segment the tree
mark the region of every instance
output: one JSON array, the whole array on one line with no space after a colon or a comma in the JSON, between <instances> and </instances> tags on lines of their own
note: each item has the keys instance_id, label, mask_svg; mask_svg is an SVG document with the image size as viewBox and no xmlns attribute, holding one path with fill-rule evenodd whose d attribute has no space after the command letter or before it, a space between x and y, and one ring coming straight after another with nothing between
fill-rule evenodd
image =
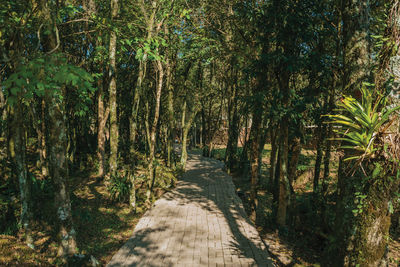
<instances>
[{"instance_id":1,"label":"tree","mask_svg":"<svg viewBox=\"0 0 400 267\"><path fill-rule=\"evenodd\" d=\"M110 97L109 101L110 111L110 166L110 172L111 176L115 176L117 171L118 165L117 166L118 158L118 143L119 137L118 125L117 102L117 95L116 74L117 70L116 66L117 36L115 30L111 30L110 36L109 53L109 78L110 82L109 87L109 93ZM111 0L111 20L113 21L117 18L119 10L119 6L118 0Z\"/></svg>"}]
</instances>

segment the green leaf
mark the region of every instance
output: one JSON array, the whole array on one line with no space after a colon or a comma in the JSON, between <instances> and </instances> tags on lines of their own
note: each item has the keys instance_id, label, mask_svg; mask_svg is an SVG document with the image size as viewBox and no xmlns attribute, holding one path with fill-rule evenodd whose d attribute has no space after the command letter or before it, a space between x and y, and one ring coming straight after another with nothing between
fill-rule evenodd
<instances>
[{"instance_id":1,"label":"green leaf","mask_svg":"<svg viewBox=\"0 0 400 267\"><path fill-rule=\"evenodd\" d=\"M11 87L11 94L15 96L16 96L21 92L21 88L17 87L13 87L12 89Z\"/></svg>"},{"instance_id":2,"label":"green leaf","mask_svg":"<svg viewBox=\"0 0 400 267\"><path fill-rule=\"evenodd\" d=\"M392 201L389 201L388 204L388 210L390 214L393 214L394 213L394 209Z\"/></svg>"},{"instance_id":3,"label":"green leaf","mask_svg":"<svg viewBox=\"0 0 400 267\"><path fill-rule=\"evenodd\" d=\"M377 163L375 166L375 167L372 174L372 178L375 179L380 174L382 170L381 165Z\"/></svg>"}]
</instances>

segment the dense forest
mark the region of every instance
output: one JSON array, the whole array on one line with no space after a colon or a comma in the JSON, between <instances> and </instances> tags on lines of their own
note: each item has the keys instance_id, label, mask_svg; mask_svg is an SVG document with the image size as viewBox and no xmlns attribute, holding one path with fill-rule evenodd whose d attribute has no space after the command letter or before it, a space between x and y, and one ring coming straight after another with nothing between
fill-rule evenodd
<instances>
[{"instance_id":1,"label":"dense forest","mask_svg":"<svg viewBox=\"0 0 400 267\"><path fill-rule=\"evenodd\" d=\"M126 239L126 231L132 230L136 221L164 192L172 189L185 169L189 150L201 151L204 157L213 157L225 161L225 170L233 176L250 217L262 231L279 231L279 237L287 240L304 239L317 258L310 263L329 266L397 266L400 262L400 250L393 254L393 242L400 242L399 194L400 168L399 80L400 76L400 1L368 0L184 0L0 0L0 264L59 265L82 266L76 261L88 258L93 262L105 264L108 258Z\"/></svg>"}]
</instances>

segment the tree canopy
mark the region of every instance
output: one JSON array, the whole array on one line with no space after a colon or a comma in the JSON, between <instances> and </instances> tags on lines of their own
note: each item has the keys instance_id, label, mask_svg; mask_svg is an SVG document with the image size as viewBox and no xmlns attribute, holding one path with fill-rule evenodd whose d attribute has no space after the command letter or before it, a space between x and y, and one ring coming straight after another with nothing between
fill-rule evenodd
<instances>
[{"instance_id":1,"label":"tree canopy","mask_svg":"<svg viewBox=\"0 0 400 267\"><path fill-rule=\"evenodd\" d=\"M140 207L149 208L160 190L172 189L179 174L185 171L189 149L200 149L204 157L215 157L222 147L226 171L248 183L246 198L250 218L261 227L279 229L281 233L304 232L308 227L315 228L313 234L323 237L320 255L327 266L380 266L386 262L390 222L398 212L399 156L398 84L399 6L399 1L275 0L134 0L38 0L10 1L0 0L0 209L0 233L15 235L22 232L27 245L34 248L37 222L47 221L37 213L41 206L32 203L40 195L43 201L52 200L50 224L57 242L58 257L65 262L79 251L81 229L74 227L76 190L83 181L75 178L86 172L107 188L113 200L128 203L133 213ZM312 171L309 178L310 191L297 188L304 165L304 150L312 151ZM307 215L302 214L302 205L307 202ZM263 152L268 146L268 156Z\"/></svg>"}]
</instances>

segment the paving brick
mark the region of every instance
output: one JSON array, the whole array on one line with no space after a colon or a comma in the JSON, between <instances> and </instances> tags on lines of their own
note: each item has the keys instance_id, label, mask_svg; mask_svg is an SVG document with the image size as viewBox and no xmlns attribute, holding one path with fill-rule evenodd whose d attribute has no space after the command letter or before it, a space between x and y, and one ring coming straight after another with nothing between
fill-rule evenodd
<instances>
[{"instance_id":1,"label":"paving brick","mask_svg":"<svg viewBox=\"0 0 400 267\"><path fill-rule=\"evenodd\" d=\"M139 221L130 239L114 256L107 266L233 266L273 266L265 247L260 238L254 226L246 216L241 200L236 196L231 177L222 171L222 163L215 160L204 158L199 155L190 154L187 166L187 171L178 183L176 188L156 201L154 205Z\"/></svg>"}]
</instances>

